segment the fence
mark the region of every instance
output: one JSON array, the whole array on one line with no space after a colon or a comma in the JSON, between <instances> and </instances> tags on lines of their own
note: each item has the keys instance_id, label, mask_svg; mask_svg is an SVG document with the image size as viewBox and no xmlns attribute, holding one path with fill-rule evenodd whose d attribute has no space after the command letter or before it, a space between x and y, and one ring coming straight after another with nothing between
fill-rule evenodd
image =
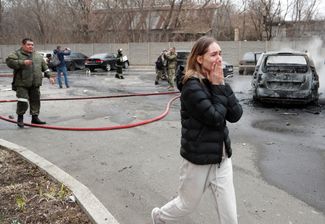
<instances>
[{"instance_id":1,"label":"fence","mask_svg":"<svg viewBox=\"0 0 325 224\"><path fill-rule=\"evenodd\" d=\"M144 43L111 44L109 43L105 44L101 43L85 44L77 44L73 43L69 44L60 44L61 46L70 48L74 51L81 52L89 56L96 53L111 52L117 52L117 49L122 48L125 55L127 55L131 65L153 65L155 60L163 49L167 49L175 45L176 50L190 50L193 45L193 42L146 42ZM325 49L322 42L319 38L314 38L309 41L270 41L272 42L264 41L220 41L219 43L222 49L223 59L229 63L233 64L234 66L238 66L239 61L245 52L251 51L266 52L264 51L291 49L301 51L307 50L312 57L319 58L324 62ZM19 45L0 45L0 62L4 62L8 54L19 47ZM56 45L52 44L46 44L44 45L35 43L35 49L40 51L43 50L51 50L56 48Z\"/></svg>"}]
</instances>

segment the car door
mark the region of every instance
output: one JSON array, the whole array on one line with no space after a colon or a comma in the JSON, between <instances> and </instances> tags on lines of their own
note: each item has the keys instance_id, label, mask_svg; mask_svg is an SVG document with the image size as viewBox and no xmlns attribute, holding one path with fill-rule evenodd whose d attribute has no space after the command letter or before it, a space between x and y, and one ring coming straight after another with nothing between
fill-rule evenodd
<instances>
[{"instance_id":1,"label":"car door","mask_svg":"<svg viewBox=\"0 0 325 224\"><path fill-rule=\"evenodd\" d=\"M85 62L88 57L83 54L79 53L76 53L74 56L73 60L74 60L76 65L77 65L78 68L84 68L85 66Z\"/></svg>"},{"instance_id":2,"label":"car door","mask_svg":"<svg viewBox=\"0 0 325 224\"><path fill-rule=\"evenodd\" d=\"M115 54L110 54L110 62L113 69L116 69L117 55Z\"/></svg>"}]
</instances>

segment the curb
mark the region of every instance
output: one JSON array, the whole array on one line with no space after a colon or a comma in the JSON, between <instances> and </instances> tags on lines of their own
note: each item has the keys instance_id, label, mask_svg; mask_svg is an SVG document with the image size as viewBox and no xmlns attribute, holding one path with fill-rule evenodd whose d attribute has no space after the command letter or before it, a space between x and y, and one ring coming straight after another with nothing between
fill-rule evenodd
<instances>
[{"instance_id":1,"label":"curb","mask_svg":"<svg viewBox=\"0 0 325 224\"><path fill-rule=\"evenodd\" d=\"M25 159L30 162L36 165L42 170L44 171L53 178L62 183L70 189L73 193L76 198L82 209L90 218L94 223L99 224L119 224L118 222L112 215L103 205L92 193L87 187L65 172L50 162L41 157L29 150L23 147L7 141L0 139L0 148L11 150L19 154Z\"/></svg>"}]
</instances>

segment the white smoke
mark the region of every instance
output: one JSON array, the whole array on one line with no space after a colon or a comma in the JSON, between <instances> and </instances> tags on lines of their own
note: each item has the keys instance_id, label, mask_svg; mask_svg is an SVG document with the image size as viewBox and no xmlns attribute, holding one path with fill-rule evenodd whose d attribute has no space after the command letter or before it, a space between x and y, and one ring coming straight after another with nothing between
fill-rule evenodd
<instances>
[{"instance_id":1,"label":"white smoke","mask_svg":"<svg viewBox=\"0 0 325 224\"><path fill-rule=\"evenodd\" d=\"M321 93L325 94L325 56L322 51L322 48L323 42L319 37L315 37L308 41L307 44L303 47L305 47L305 50L307 50L309 55L313 60L315 64L316 68L316 70L319 76L319 80L320 84L319 93Z\"/></svg>"}]
</instances>

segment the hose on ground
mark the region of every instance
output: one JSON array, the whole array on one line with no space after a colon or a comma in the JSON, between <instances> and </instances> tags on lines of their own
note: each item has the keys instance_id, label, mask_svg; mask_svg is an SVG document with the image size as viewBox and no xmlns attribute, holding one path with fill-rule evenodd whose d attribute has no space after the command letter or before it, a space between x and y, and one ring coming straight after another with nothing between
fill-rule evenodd
<instances>
[{"instance_id":1,"label":"hose on ground","mask_svg":"<svg viewBox=\"0 0 325 224\"><path fill-rule=\"evenodd\" d=\"M165 111L161 114L155 117L145 120L137 122L121 125L110 126L96 127L65 127L61 126L41 125L35 124L25 123L26 126L36 127L41 128L58 130L77 131L102 131L122 129L131 128L151 123L162 119L169 113L170 107L173 102L181 96L177 95L170 100L167 104ZM41 101L47 101L70 100L78 100L101 99L114 98L129 97L148 96L167 95L176 94L180 92L163 92L159 93L145 93L129 94L125 94L109 96L82 97L64 98L55 98L41 99ZM0 115L0 119L13 123L18 123L14 120ZM17 100L0 100L0 103L17 102Z\"/></svg>"}]
</instances>

